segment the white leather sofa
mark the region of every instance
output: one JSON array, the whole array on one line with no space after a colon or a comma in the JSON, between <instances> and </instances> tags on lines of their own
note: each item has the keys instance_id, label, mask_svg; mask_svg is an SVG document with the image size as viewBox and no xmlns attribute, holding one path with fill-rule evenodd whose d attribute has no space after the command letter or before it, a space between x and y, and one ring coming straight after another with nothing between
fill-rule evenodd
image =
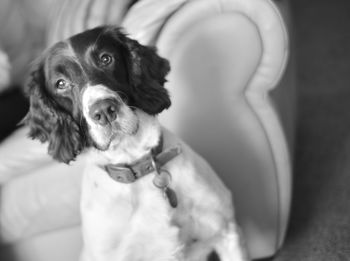
<instances>
[{"instance_id":1,"label":"white leather sofa","mask_svg":"<svg viewBox=\"0 0 350 261\"><path fill-rule=\"evenodd\" d=\"M172 69L166 86L170 91L173 103L172 107L160 116L161 122L180 136L208 160L233 192L237 218L242 228L251 258L271 257L282 245L287 229L291 198L293 141L294 127L294 82L293 59L289 59L290 44L288 34L290 26L288 2L283 0L276 3L269 0L203 0L181 1L141 0L131 7L122 23L131 36L143 43L156 45L162 55L170 60ZM9 244L0 249L0 260L33 261L70 261L77 260L81 246L78 211L81 172L85 160L84 155L70 167L54 162L46 156L45 146L25 138L26 128L21 128L0 145L0 180L1 184L0 225L0 238Z\"/></svg>"}]
</instances>

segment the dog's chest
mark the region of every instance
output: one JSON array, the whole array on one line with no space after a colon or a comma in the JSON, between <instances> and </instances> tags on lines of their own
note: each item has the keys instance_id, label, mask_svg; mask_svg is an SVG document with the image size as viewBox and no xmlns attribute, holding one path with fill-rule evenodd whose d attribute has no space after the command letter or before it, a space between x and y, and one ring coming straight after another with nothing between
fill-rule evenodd
<instances>
[{"instance_id":1,"label":"dog's chest","mask_svg":"<svg viewBox=\"0 0 350 261\"><path fill-rule=\"evenodd\" d=\"M95 173L86 176L83 187L83 195L81 208L82 212L84 236L85 243L92 245L86 247L102 253L114 252L113 256L125 255L123 249L139 249L139 247L149 245L149 242L160 242L165 246L158 247L167 253L172 252L179 246L178 238L179 228L173 224L173 215L176 210L172 208L161 190L153 185L152 181L154 174L152 173L130 184L119 183L111 179L104 173ZM156 260L154 256L148 260ZM146 250L142 250L144 256Z\"/></svg>"},{"instance_id":2,"label":"dog's chest","mask_svg":"<svg viewBox=\"0 0 350 261\"><path fill-rule=\"evenodd\" d=\"M183 144L181 154L168 163L164 167L171 175L171 187L176 193L178 200L177 208L172 208L161 190L152 183L156 173L151 173L129 184L121 183L111 179L104 169L95 165L89 165L84 175L81 207L83 226L83 233L85 248L90 252L89 256L98 256L95 260L150 260L154 261L161 260L180 260L172 257L183 254L183 250L195 240L210 237L213 231L220 226L223 214L231 218L231 197L229 192L208 165L199 157L194 154ZM202 217L210 217L208 222Z\"/></svg>"}]
</instances>

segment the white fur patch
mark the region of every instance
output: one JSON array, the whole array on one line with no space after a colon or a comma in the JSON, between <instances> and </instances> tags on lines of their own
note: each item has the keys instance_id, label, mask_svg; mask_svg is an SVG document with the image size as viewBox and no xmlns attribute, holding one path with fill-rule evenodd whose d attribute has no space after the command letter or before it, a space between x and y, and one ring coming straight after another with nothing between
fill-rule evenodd
<instances>
[{"instance_id":1,"label":"white fur patch","mask_svg":"<svg viewBox=\"0 0 350 261\"><path fill-rule=\"evenodd\" d=\"M205 260L214 249L223 261L248 261L238 230L233 217L231 194L206 162L185 144L160 126L156 118L137 109L135 113L139 120L139 127L136 134L129 136L115 146L113 141L107 151L91 151L86 171L83 179L81 207L83 236L85 245L83 256L83 261L99 260L105 261L109 260L132 261L140 260L165 261L178 261L182 260L195 261ZM162 167L172 174L171 187L176 193L179 201L178 208L171 208L162 191L153 185L154 172L130 184L120 183L110 178L101 166L111 163L126 163L137 160L145 153L150 152L150 147L157 144L160 132L163 133L165 149L181 143L182 153Z\"/></svg>"},{"instance_id":2,"label":"white fur patch","mask_svg":"<svg viewBox=\"0 0 350 261\"><path fill-rule=\"evenodd\" d=\"M205 260L214 249L223 261L231 260L244 261L248 260L234 221L231 194L209 165L198 155L191 150L187 145L160 126L157 118L138 109L132 111L125 103L121 103L116 121L119 129L115 132L115 136L106 133L104 128L95 125L89 115L89 107L98 99L115 98L118 102L122 102L119 96L102 85L88 86L83 95L83 110L90 128L90 135L98 142L102 143L108 141L109 145L108 149L104 151L92 150L83 179L81 207L84 248L82 256L83 261L99 260L104 261L114 260L125 261L145 260L150 261L178 261L183 260L194 261ZM130 184L120 183L110 178L103 167L107 164L128 164L139 159L157 145L162 132L165 149L181 143L182 153L162 167L171 174L171 188L175 191L179 201L178 208L172 208L161 190L153 185L154 172ZM113 133L115 129L111 126L109 131Z\"/></svg>"}]
</instances>

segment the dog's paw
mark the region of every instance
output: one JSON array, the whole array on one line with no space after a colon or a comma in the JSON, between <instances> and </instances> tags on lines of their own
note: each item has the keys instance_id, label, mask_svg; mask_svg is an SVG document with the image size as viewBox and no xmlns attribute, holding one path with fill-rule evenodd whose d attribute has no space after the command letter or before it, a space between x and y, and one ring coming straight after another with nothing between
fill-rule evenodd
<instances>
[{"instance_id":1,"label":"dog's paw","mask_svg":"<svg viewBox=\"0 0 350 261\"><path fill-rule=\"evenodd\" d=\"M220 258L219 260L224 261L228 261L232 260L239 261L246 261L250 260L246 248L240 229L235 223L231 222L227 225L227 229L222 232L221 235L216 243L216 252Z\"/></svg>"}]
</instances>

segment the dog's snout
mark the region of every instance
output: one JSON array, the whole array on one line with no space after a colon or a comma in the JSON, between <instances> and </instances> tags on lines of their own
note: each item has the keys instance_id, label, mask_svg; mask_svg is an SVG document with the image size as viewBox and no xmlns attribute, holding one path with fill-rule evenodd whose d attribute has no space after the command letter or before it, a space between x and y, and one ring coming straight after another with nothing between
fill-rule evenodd
<instances>
[{"instance_id":1,"label":"dog's snout","mask_svg":"<svg viewBox=\"0 0 350 261\"><path fill-rule=\"evenodd\" d=\"M118 104L115 100L111 99L104 99L98 101L91 105L89 112L91 119L96 123L102 126L104 126L113 121L117 118L117 114Z\"/></svg>"}]
</instances>

